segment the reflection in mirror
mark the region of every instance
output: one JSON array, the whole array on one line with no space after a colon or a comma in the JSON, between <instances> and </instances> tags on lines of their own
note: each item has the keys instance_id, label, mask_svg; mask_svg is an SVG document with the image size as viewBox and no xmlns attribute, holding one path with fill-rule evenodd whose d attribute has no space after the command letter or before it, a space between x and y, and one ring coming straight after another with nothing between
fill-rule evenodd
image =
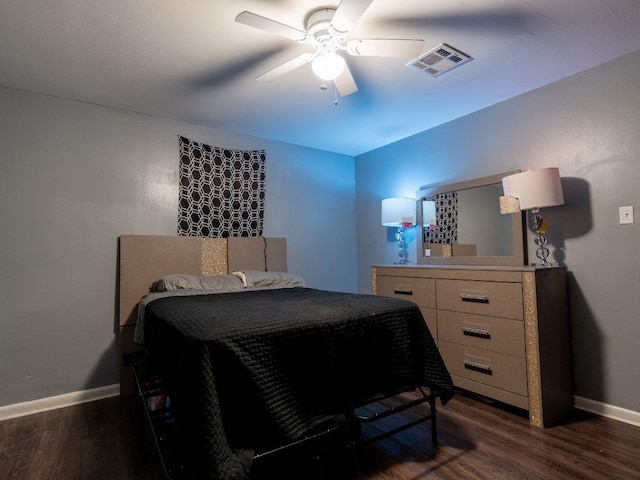
<instances>
[{"instance_id":1,"label":"reflection in mirror","mask_svg":"<svg viewBox=\"0 0 640 480\"><path fill-rule=\"evenodd\" d=\"M499 198L503 195L501 178L509 173L436 187L424 187L420 190L419 211L423 226L421 244L422 248L418 256L418 263L429 264L461 264L522 265L524 261L523 232L522 226L523 218L522 214L500 215Z\"/></svg>"},{"instance_id":2,"label":"reflection in mirror","mask_svg":"<svg viewBox=\"0 0 640 480\"><path fill-rule=\"evenodd\" d=\"M512 245L511 218L501 215L498 208L499 204L499 197L503 195L502 184L491 184L477 187L425 196L423 200L423 243L428 244L449 244L466 255L495 256L512 255ZM442 256L442 252L435 252L436 248L431 248L430 256Z\"/></svg>"}]
</instances>

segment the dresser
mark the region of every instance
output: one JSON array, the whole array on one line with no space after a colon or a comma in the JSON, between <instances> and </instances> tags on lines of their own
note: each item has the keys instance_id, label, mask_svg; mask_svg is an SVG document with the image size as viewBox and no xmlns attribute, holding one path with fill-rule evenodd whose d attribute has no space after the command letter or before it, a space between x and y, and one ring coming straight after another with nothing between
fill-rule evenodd
<instances>
[{"instance_id":1,"label":"dresser","mask_svg":"<svg viewBox=\"0 0 640 480\"><path fill-rule=\"evenodd\" d=\"M409 299L418 305L457 387L527 410L532 424L541 427L551 426L563 418L573 406L571 352L565 267L493 266L456 266L395 265L372 267L372 294Z\"/></svg>"}]
</instances>

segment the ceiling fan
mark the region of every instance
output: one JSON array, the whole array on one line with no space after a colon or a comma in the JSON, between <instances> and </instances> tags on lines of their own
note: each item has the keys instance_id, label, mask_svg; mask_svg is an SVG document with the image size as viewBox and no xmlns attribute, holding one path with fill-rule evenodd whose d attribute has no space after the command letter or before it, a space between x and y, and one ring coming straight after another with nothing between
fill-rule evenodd
<instances>
[{"instance_id":1,"label":"ceiling fan","mask_svg":"<svg viewBox=\"0 0 640 480\"><path fill-rule=\"evenodd\" d=\"M312 47L315 51L302 54L276 67L257 77L258 81L269 82L310 62L314 73L324 81L334 81L338 92L342 97L351 94L358 90L352 75L341 52L354 56L378 56L385 57L414 58L422 52L424 41L404 39L351 39L347 42L347 37L373 0L342 0L337 8L319 8L310 12L305 18L305 32L292 27L247 11L241 13L235 18L236 22L278 35Z\"/></svg>"}]
</instances>

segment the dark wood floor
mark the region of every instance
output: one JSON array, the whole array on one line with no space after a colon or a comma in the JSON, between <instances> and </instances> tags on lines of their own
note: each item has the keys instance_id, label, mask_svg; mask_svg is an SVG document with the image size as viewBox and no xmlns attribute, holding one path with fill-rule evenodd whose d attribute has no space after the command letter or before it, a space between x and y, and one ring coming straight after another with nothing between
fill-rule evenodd
<instances>
[{"instance_id":1,"label":"dark wood floor","mask_svg":"<svg viewBox=\"0 0 640 480\"><path fill-rule=\"evenodd\" d=\"M439 443L437 447L432 446L427 423L363 449L357 459L357 473L353 475L351 459L335 454L324 455L319 459L300 451L259 462L253 476L257 479L335 480L352 478L358 480L481 479L640 479L640 429L623 423L577 411L561 425L543 430L530 426L522 414L497 407L467 396L457 395L447 406L439 408L438 421ZM135 480L164 478L159 472L157 459L150 450L144 462L135 454L133 430L134 415L131 401L113 398L0 422L0 479L46 479ZM387 420L385 428L395 421Z\"/></svg>"}]
</instances>

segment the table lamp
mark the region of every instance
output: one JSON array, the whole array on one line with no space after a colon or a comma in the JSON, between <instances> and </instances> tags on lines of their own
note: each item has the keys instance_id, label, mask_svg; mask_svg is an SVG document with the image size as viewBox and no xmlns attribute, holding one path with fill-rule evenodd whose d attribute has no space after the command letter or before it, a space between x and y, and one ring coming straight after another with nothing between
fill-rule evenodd
<instances>
[{"instance_id":1,"label":"table lamp","mask_svg":"<svg viewBox=\"0 0 640 480\"><path fill-rule=\"evenodd\" d=\"M540 213L540 208L562 205L564 201L561 183L558 168L545 168L534 170L529 170L507 176L502 179L504 195L500 200L501 213L506 214L530 209L536 234L535 242L538 247L536 251L536 256L540 261L543 267L550 265L548 261L549 251L546 246L547 240L546 234L547 226L545 221Z\"/></svg>"},{"instance_id":2,"label":"table lamp","mask_svg":"<svg viewBox=\"0 0 640 480\"><path fill-rule=\"evenodd\" d=\"M397 227L396 237L399 249L399 264L408 264L408 254L404 237L404 229L415 226L416 208L416 199L405 197L396 197L382 200L381 215L381 222L385 227Z\"/></svg>"}]
</instances>

